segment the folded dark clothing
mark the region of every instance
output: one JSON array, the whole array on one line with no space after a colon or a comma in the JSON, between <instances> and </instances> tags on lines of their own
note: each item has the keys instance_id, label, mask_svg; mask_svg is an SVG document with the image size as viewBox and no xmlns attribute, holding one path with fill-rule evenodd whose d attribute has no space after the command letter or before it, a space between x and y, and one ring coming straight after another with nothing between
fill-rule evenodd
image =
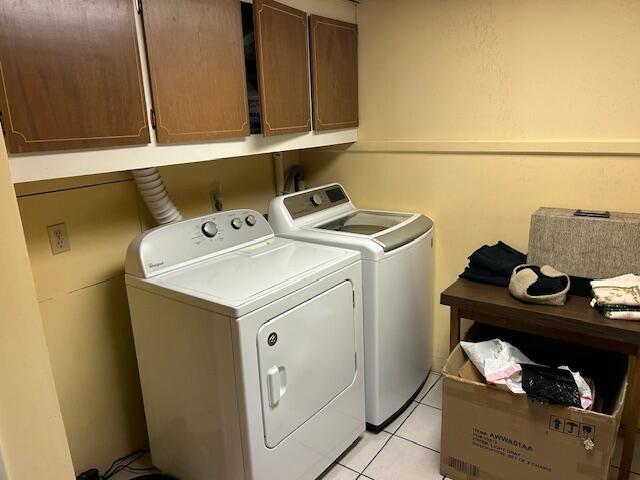
<instances>
[{"instance_id":1,"label":"folded dark clothing","mask_svg":"<svg viewBox=\"0 0 640 480\"><path fill-rule=\"evenodd\" d=\"M471 281L504 287L508 286L510 280L510 276L505 276L494 272L490 270L486 270L474 268L466 267L463 273L459 275L460 277Z\"/></svg>"},{"instance_id":2,"label":"folded dark clothing","mask_svg":"<svg viewBox=\"0 0 640 480\"><path fill-rule=\"evenodd\" d=\"M518 251L501 241L492 246L484 245L469 256L469 264L470 268L480 270L489 270L507 277L510 277L514 268L519 265L526 263L526 255Z\"/></svg>"},{"instance_id":3,"label":"folded dark clothing","mask_svg":"<svg viewBox=\"0 0 640 480\"><path fill-rule=\"evenodd\" d=\"M570 289L568 294L587 298L592 298L592 291L590 283L593 279L586 278L582 277L570 276Z\"/></svg>"}]
</instances>

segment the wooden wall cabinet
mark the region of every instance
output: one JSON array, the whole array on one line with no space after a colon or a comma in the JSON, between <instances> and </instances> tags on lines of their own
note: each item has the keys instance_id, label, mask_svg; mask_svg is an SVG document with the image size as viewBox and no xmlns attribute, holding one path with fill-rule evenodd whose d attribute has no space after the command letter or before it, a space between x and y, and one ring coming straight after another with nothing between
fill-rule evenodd
<instances>
[{"instance_id":1,"label":"wooden wall cabinet","mask_svg":"<svg viewBox=\"0 0 640 480\"><path fill-rule=\"evenodd\" d=\"M357 141L358 113L357 84L357 26L317 15L309 18L305 12L271 0L254 0L253 4L233 0L0 0L0 121L10 154L14 183L93 174L348 143ZM341 0L316 0L313 10L322 15L334 15L351 23L355 18L355 5ZM155 137L150 136L149 119L154 123ZM308 0L294 0L295 6L308 4Z\"/></svg>"},{"instance_id":2,"label":"wooden wall cabinet","mask_svg":"<svg viewBox=\"0 0 640 480\"><path fill-rule=\"evenodd\" d=\"M292 8L272 0L254 0L254 16L256 49L261 107L261 118L262 132L267 136L288 133L311 131L309 73L308 25L306 12Z\"/></svg>"},{"instance_id":3,"label":"wooden wall cabinet","mask_svg":"<svg viewBox=\"0 0 640 480\"><path fill-rule=\"evenodd\" d=\"M240 137L249 135L249 123L245 71L241 10L239 0L143 0L143 17L158 142L167 143L224 138Z\"/></svg>"},{"instance_id":4,"label":"wooden wall cabinet","mask_svg":"<svg viewBox=\"0 0 640 480\"><path fill-rule=\"evenodd\" d=\"M312 15L310 19L310 30L312 82L312 93L314 112L314 129L319 131L326 130L357 127L359 122L358 117L358 86L357 53L357 25L319 16Z\"/></svg>"},{"instance_id":5,"label":"wooden wall cabinet","mask_svg":"<svg viewBox=\"0 0 640 480\"><path fill-rule=\"evenodd\" d=\"M22 0L0 1L0 112L9 152L16 153L51 150L141 144L150 142L135 22L136 13L131 0Z\"/></svg>"}]
</instances>

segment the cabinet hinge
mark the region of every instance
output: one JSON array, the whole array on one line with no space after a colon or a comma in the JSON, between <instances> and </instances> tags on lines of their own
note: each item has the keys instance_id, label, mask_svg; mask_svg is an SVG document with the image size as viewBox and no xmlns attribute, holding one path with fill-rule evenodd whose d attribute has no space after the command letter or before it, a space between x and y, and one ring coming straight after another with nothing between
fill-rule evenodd
<instances>
[{"instance_id":1,"label":"cabinet hinge","mask_svg":"<svg viewBox=\"0 0 640 480\"><path fill-rule=\"evenodd\" d=\"M353 308L355 309L356 304L355 295L355 291L352 291L352 300Z\"/></svg>"},{"instance_id":2,"label":"cabinet hinge","mask_svg":"<svg viewBox=\"0 0 640 480\"><path fill-rule=\"evenodd\" d=\"M155 110L153 108L150 110L151 124L153 129L156 129L157 125Z\"/></svg>"},{"instance_id":3,"label":"cabinet hinge","mask_svg":"<svg viewBox=\"0 0 640 480\"><path fill-rule=\"evenodd\" d=\"M137 0L137 10L138 14L142 15L143 11L143 7L142 0Z\"/></svg>"}]
</instances>

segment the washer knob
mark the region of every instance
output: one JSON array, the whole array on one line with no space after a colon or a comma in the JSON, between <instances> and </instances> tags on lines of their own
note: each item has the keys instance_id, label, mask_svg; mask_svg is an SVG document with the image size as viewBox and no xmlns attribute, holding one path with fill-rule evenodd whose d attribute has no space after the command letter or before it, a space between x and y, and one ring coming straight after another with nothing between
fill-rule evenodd
<instances>
[{"instance_id":1,"label":"washer knob","mask_svg":"<svg viewBox=\"0 0 640 480\"><path fill-rule=\"evenodd\" d=\"M218 232L218 230L217 226L214 222L210 221L206 221L201 227L202 232L205 236L209 238L213 238Z\"/></svg>"},{"instance_id":2,"label":"washer knob","mask_svg":"<svg viewBox=\"0 0 640 480\"><path fill-rule=\"evenodd\" d=\"M318 206L322 204L322 198L320 194L315 194L311 197L311 201L313 205Z\"/></svg>"},{"instance_id":3,"label":"washer knob","mask_svg":"<svg viewBox=\"0 0 640 480\"><path fill-rule=\"evenodd\" d=\"M255 216L253 215L248 215L245 219L246 224L251 227L255 226L255 225L257 221Z\"/></svg>"},{"instance_id":4,"label":"washer knob","mask_svg":"<svg viewBox=\"0 0 640 480\"><path fill-rule=\"evenodd\" d=\"M231 222L231 226L235 229L238 230L242 227L243 223L242 223L241 219L236 217L237 218L233 218Z\"/></svg>"}]
</instances>

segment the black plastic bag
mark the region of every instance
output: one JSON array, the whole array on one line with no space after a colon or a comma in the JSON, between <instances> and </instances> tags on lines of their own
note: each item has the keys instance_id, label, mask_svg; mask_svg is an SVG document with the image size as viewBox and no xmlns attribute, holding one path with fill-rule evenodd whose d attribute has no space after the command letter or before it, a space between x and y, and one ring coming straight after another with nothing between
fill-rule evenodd
<instances>
[{"instance_id":1,"label":"black plastic bag","mask_svg":"<svg viewBox=\"0 0 640 480\"><path fill-rule=\"evenodd\" d=\"M571 406L581 408L581 403L579 389L571 372L567 370L535 365L522 364L522 385L524 390L531 400L544 405L551 404L566 406Z\"/></svg>"}]
</instances>

